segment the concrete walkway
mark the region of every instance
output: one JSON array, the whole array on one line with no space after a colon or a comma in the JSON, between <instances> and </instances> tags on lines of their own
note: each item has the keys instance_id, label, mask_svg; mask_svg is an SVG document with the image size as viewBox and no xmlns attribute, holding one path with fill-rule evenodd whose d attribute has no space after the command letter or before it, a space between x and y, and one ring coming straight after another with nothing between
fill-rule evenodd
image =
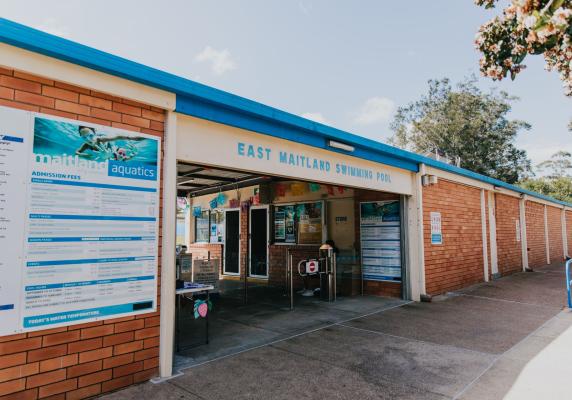
<instances>
[{"instance_id":1,"label":"concrete walkway","mask_svg":"<svg viewBox=\"0 0 572 400\"><path fill-rule=\"evenodd\" d=\"M198 365L183 371L182 375L159 384L145 383L102 397L107 400L150 398L154 400L167 399L481 399L564 399L572 398L566 386L572 375L572 313L565 308L565 284L562 265L555 265L530 273L521 273L444 296L430 303L408 303L332 324L260 347Z\"/></svg>"}]
</instances>

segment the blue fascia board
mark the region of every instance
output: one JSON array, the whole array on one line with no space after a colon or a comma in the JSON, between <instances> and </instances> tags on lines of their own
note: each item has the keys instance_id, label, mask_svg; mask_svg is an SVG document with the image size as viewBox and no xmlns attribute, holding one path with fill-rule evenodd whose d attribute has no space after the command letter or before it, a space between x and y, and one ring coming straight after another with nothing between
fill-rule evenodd
<instances>
[{"instance_id":1,"label":"blue fascia board","mask_svg":"<svg viewBox=\"0 0 572 400\"><path fill-rule=\"evenodd\" d=\"M294 127L289 124L239 111L231 108L225 109L215 104L191 97L185 97L177 96L177 112L230 126L264 134L270 136L303 144L310 146L380 163L415 172L419 171L419 163L403 157L396 157L390 154L374 151L366 146L359 146L353 143L355 149L352 153L329 147L327 143L329 139L338 139L315 131ZM344 143L351 144L346 139Z\"/></svg>"},{"instance_id":2,"label":"blue fascia board","mask_svg":"<svg viewBox=\"0 0 572 400\"><path fill-rule=\"evenodd\" d=\"M356 150L352 153L338 152L418 172L420 163L520 193L570 207L571 203L564 202L491 178L378 142L309 120L299 116L205 85L56 36L8 20L0 17L0 42L65 61L173 93L177 95L177 107L175 111L246 129L251 129L264 134L295 141L334 151L327 146L327 138L354 146Z\"/></svg>"}]
</instances>

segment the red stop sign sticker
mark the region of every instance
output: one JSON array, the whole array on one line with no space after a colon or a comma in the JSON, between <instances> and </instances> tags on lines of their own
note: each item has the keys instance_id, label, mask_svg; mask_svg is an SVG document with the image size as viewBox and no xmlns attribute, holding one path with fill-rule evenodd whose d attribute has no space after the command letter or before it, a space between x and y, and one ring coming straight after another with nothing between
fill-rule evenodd
<instances>
[{"instance_id":1,"label":"red stop sign sticker","mask_svg":"<svg viewBox=\"0 0 572 400\"><path fill-rule=\"evenodd\" d=\"M314 260L309 260L311 261L307 261L306 266L306 272L309 274L317 273L318 271L318 261Z\"/></svg>"}]
</instances>

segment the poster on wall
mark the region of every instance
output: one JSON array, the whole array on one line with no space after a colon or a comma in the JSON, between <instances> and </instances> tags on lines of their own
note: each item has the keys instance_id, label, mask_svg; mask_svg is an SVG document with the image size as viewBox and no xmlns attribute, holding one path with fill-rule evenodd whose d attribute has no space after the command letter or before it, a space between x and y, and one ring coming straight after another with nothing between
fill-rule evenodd
<instances>
[{"instance_id":1,"label":"poster on wall","mask_svg":"<svg viewBox=\"0 0 572 400\"><path fill-rule=\"evenodd\" d=\"M363 280L401 282L401 241L400 208L399 201L377 201L360 203L360 236Z\"/></svg>"},{"instance_id":2,"label":"poster on wall","mask_svg":"<svg viewBox=\"0 0 572 400\"><path fill-rule=\"evenodd\" d=\"M298 244L321 244L323 240L322 219L322 212L323 202L314 202L312 203L308 203L298 204L295 206L296 210L296 215L298 218Z\"/></svg>"},{"instance_id":3,"label":"poster on wall","mask_svg":"<svg viewBox=\"0 0 572 400\"><path fill-rule=\"evenodd\" d=\"M277 205L274 209L274 239L275 243L319 244L323 242L323 201L316 201L318 202L301 203L285 205Z\"/></svg>"},{"instance_id":4,"label":"poster on wall","mask_svg":"<svg viewBox=\"0 0 572 400\"><path fill-rule=\"evenodd\" d=\"M431 244L435 245L439 245L443 244L442 229L441 212L430 212L431 230Z\"/></svg>"},{"instance_id":5,"label":"poster on wall","mask_svg":"<svg viewBox=\"0 0 572 400\"><path fill-rule=\"evenodd\" d=\"M285 214L285 233L286 231L284 242L289 243L295 243L296 238L295 233L295 212L293 206L287 206L284 208Z\"/></svg>"},{"instance_id":6,"label":"poster on wall","mask_svg":"<svg viewBox=\"0 0 572 400\"><path fill-rule=\"evenodd\" d=\"M0 261L0 277L9 269L9 282L0 283L0 306L5 303L6 285L10 285L14 314L18 316L8 324L0 324L0 334L40 329L156 310L159 197L159 168L160 140L154 136L8 109L1 109L0 131L14 132L23 138L24 150L20 152L18 160L7 160L7 169L18 167L21 191L8 186L0 187L2 198L13 206L12 221L17 221L6 234L18 258ZM9 122L19 119L27 122L16 127Z\"/></svg>"},{"instance_id":7,"label":"poster on wall","mask_svg":"<svg viewBox=\"0 0 572 400\"><path fill-rule=\"evenodd\" d=\"M296 239L295 230L295 210L293 205L287 205L283 206L276 206L274 213L274 241L277 243L295 243Z\"/></svg>"},{"instance_id":8,"label":"poster on wall","mask_svg":"<svg viewBox=\"0 0 572 400\"><path fill-rule=\"evenodd\" d=\"M283 211L278 211L280 212L275 212L274 219L274 231L275 239L278 240L284 240L286 236L285 227L285 212Z\"/></svg>"},{"instance_id":9,"label":"poster on wall","mask_svg":"<svg viewBox=\"0 0 572 400\"><path fill-rule=\"evenodd\" d=\"M28 114L22 111L12 113L6 108L0 107L0 250L0 303L0 335L14 333L21 326L19 318L21 283L21 268L23 260L23 249L25 226L24 221L26 197L25 193L27 169L30 147L30 119Z\"/></svg>"}]
</instances>

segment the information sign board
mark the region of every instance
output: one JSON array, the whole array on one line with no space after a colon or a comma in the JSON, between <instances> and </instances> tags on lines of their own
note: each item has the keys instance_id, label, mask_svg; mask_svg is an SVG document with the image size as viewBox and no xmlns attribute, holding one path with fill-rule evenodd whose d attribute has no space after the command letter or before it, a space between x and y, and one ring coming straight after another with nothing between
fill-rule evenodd
<instances>
[{"instance_id":1,"label":"information sign board","mask_svg":"<svg viewBox=\"0 0 572 400\"><path fill-rule=\"evenodd\" d=\"M0 183L0 247L14 249L10 252L0 252L0 335L146 312L156 311L159 198L159 167L160 139L154 136L0 107L0 176L4 176Z\"/></svg>"}]
</instances>

